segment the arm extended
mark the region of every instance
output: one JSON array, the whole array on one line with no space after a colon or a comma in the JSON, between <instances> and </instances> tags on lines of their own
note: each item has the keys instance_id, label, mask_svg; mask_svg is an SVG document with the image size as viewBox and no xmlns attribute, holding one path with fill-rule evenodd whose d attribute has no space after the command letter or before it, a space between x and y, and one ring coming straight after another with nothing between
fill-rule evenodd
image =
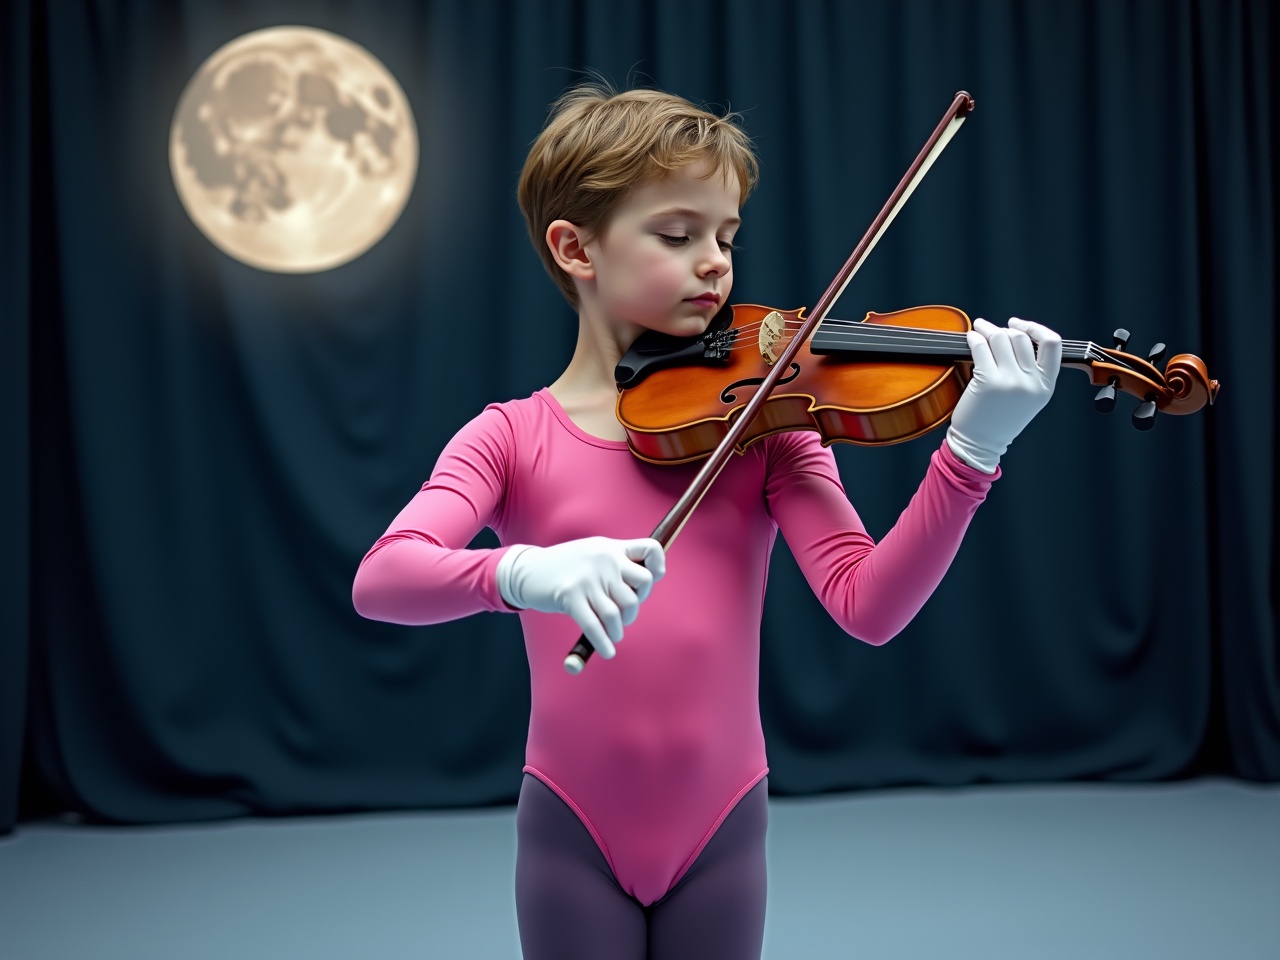
<instances>
[{"instance_id":1,"label":"arm extended","mask_svg":"<svg viewBox=\"0 0 1280 960\"><path fill-rule=\"evenodd\" d=\"M952 562L972 518L999 473L988 474L962 463L945 441L932 456L925 477L895 525L878 543L869 535L844 492L831 450L822 448L815 434L796 435L779 444L768 482L769 507L808 582L828 612L847 633L875 646L885 643L905 627L933 593Z\"/></svg>"}]
</instances>

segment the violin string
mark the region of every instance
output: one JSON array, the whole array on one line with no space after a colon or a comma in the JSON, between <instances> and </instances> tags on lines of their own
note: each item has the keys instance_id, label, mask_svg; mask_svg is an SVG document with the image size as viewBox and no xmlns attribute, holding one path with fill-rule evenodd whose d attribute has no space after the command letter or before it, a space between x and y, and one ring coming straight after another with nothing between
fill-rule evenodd
<instances>
[{"instance_id":1,"label":"violin string","mask_svg":"<svg viewBox=\"0 0 1280 960\"><path fill-rule=\"evenodd\" d=\"M938 331L916 328L897 328L854 321L838 321L828 320L823 323L835 323L850 330L835 329L826 331L829 336L845 340L853 346L902 348L904 352L914 348L922 353L943 347L959 348L961 341L965 341L964 353L968 353L964 332L952 331ZM1132 371L1133 366L1103 351L1097 344L1087 340L1064 339L1062 343L1068 359L1080 359L1098 362L1108 362ZM762 321L731 328L745 334L756 331L763 325ZM756 343L740 340L729 347L731 351L758 348ZM803 326L804 321L786 321L784 327L797 329Z\"/></svg>"},{"instance_id":2,"label":"violin string","mask_svg":"<svg viewBox=\"0 0 1280 960\"><path fill-rule=\"evenodd\" d=\"M847 341L854 344L899 342L909 345L918 345L923 346L932 345L939 346L968 344L963 334L954 334L929 337L903 331L890 331L869 330L844 337ZM1063 346L1083 350L1091 346L1091 341L1063 339ZM746 343L737 342L730 349L754 346L748 338ZM747 327L737 328L744 333L755 332ZM841 333L836 333L832 335L839 338Z\"/></svg>"},{"instance_id":3,"label":"violin string","mask_svg":"<svg viewBox=\"0 0 1280 960\"><path fill-rule=\"evenodd\" d=\"M846 343L852 346L863 344L882 345L900 345L906 347L935 348L957 348L966 354L970 353L967 339L964 335L940 336L903 335L895 333L878 331L865 331L858 334L828 334L826 339L839 343ZM1076 352L1083 352L1088 346L1090 341L1074 340L1061 340L1064 349Z\"/></svg>"},{"instance_id":4,"label":"violin string","mask_svg":"<svg viewBox=\"0 0 1280 960\"><path fill-rule=\"evenodd\" d=\"M855 346L901 346L905 348L936 349L945 347L962 348L967 353L967 341L963 333L947 331L929 331L909 329L875 328L864 328L856 332L842 331L827 331L829 337L841 339ZM1091 341L1066 339L1062 341L1064 347L1069 351L1099 359L1106 357L1094 355ZM740 342L734 343L729 350L749 349L757 345L749 339L738 338ZM746 335L753 332L759 325L745 325L737 329Z\"/></svg>"},{"instance_id":5,"label":"violin string","mask_svg":"<svg viewBox=\"0 0 1280 960\"><path fill-rule=\"evenodd\" d=\"M851 321L839 321L830 319L819 325L819 330L831 326L830 332L857 332L861 331L905 335L930 335L946 338L964 338L965 331L934 330L926 328L900 327ZM758 330L763 325L763 321L757 321L733 329L744 331ZM798 329L803 326L804 321L786 321L784 325L789 329ZM1063 342L1086 343L1091 341L1064 339Z\"/></svg>"},{"instance_id":6,"label":"violin string","mask_svg":"<svg viewBox=\"0 0 1280 960\"><path fill-rule=\"evenodd\" d=\"M904 352L928 353L933 352L946 352L961 358L967 357L971 355L965 342L949 341L942 344L892 338L879 338L867 337L849 341L850 349L865 348L870 352L887 352L893 349L899 349ZM1118 362L1112 358L1096 355L1084 340L1074 343L1063 341L1064 353L1069 359L1085 359ZM731 351L758 349L758 344L749 341L745 343L735 343L727 349ZM948 351L939 350L941 346L951 347Z\"/></svg>"},{"instance_id":7,"label":"violin string","mask_svg":"<svg viewBox=\"0 0 1280 960\"><path fill-rule=\"evenodd\" d=\"M820 329L829 323L834 327L826 332L838 336L842 333L848 332L860 337L876 337L881 336L897 339L938 339L948 342L954 342L965 338L965 331L930 330L926 328L903 328L852 321L829 320L820 325ZM758 331L763 325L762 320L731 329L746 333ZM1062 339L1063 344L1081 347L1096 346L1090 340ZM785 328L798 330L805 321L785 321Z\"/></svg>"},{"instance_id":8,"label":"violin string","mask_svg":"<svg viewBox=\"0 0 1280 960\"><path fill-rule=\"evenodd\" d=\"M846 332L869 336L881 334L899 338L937 338L949 341L964 339L965 333L961 331L930 330L926 328L904 328L851 321L839 321L830 319L819 325L819 329L832 325L826 332L836 335ZM757 331L763 326L763 321L758 321L735 328L730 328L746 333ZM803 326L804 321L786 321L784 325L787 329L798 329ZM1084 345L1092 341L1064 339L1063 344Z\"/></svg>"}]
</instances>

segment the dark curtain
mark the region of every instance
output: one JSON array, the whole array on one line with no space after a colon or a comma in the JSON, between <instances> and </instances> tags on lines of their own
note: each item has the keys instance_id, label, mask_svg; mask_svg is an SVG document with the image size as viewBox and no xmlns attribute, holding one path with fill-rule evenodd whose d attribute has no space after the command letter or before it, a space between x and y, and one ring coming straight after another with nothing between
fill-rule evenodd
<instances>
[{"instance_id":1,"label":"dark curtain","mask_svg":"<svg viewBox=\"0 0 1280 960\"><path fill-rule=\"evenodd\" d=\"M1147 781L1216 772L1264 782L1280 779L1280 678L1276 640L1277 78L1280 14L1268 0L965 2L961 0L542 2L208 3L13 0L3 6L0 184L0 524L0 828L61 810L112 823L513 802L519 784L529 682L516 618L494 614L424 629L365 622L352 611L349 587L359 558L425 478L445 440L487 402L525 395L556 377L570 355L576 324L529 247L514 197L515 177L552 99L588 69L741 111L762 155L763 183L746 208L733 299L792 308L817 299L959 88L974 93L977 109L842 298L838 317L943 302L998 322L1017 314L1110 347L1114 327L1132 330L1131 353L1157 342L1203 357L1223 391L1215 407L1134 432L1125 401L1109 418L1093 413L1088 380L1064 369L1054 401L1017 440L946 581L905 633L878 650L839 633L779 543L766 603L761 695L775 791L790 794L907 784L1081 780ZM395 74L411 101L422 144L417 183L401 221L363 257L325 273L290 275L261 272L220 253L187 219L168 169L168 133L180 92L205 58L239 34L284 23L322 27L366 47ZM848 493L874 535L887 532L922 476L940 433L892 448L837 448Z\"/></svg>"}]
</instances>

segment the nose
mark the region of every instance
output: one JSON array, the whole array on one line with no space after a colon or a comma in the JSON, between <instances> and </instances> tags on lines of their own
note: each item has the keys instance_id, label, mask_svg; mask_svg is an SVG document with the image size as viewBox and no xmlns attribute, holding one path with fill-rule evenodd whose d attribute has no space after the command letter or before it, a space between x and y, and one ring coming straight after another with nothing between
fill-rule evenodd
<instances>
[{"instance_id":1,"label":"nose","mask_svg":"<svg viewBox=\"0 0 1280 960\"><path fill-rule=\"evenodd\" d=\"M698 267L698 277L705 277L714 276L721 277L727 274L731 268L731 262L725 251L721 247L718 239L712 238L699 260Z\"/></svg>"}]
</instances>

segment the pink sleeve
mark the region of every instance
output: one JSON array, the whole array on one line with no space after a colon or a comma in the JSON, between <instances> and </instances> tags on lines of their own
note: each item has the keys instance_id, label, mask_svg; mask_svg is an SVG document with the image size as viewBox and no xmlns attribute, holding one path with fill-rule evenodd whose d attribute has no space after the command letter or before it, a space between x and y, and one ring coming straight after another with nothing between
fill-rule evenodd
<instances>
[{"instance_id":1,"label":"pink sleeve","mask_svg":"<svg viewBox=\"0 0 1280 960\"><path fill-rule=\"evenodd\" d=\"M955 555L971 519L1000 472L990 476L961 462L944 442L932 456L925 477L893 528L877 544L869 535L845 494L831 450L822 447L815 433L780 435L772 451L766 491L770 510L808 582L828 612L847 633L876 646L887 642L909 623L937 587Z\"/></svg>"},{"instance_id":2,"label":"pink sleeve","mask_svg":"<svg viewBox=\"0 0 1280 960\"><path fill-rule=\"evenodd\" d=\"M513 448L513 433L505 414L491 406L461 429L445 447L429 479L362 559L353 585L353 603L358 613L367 618L402 624L423 625L447 621L486 611L511 611L497 588L496 565L506 549L466 549L480 529L493 525L500 514Z\"/></svg>"}]
</instances>

